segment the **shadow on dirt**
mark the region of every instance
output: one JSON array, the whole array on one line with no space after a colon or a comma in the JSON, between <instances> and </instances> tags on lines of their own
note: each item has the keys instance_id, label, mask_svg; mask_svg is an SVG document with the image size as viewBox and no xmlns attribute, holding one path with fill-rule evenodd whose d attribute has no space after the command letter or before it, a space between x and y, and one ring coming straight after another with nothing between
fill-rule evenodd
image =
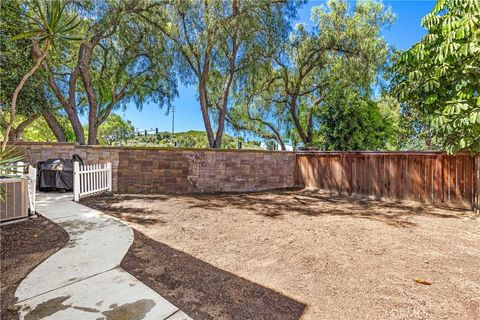
<instances>
[{"instance_id":1,"label":"shadow on dirt","mask_svg":"<svg viewBox=\"0 0 480 320\"><path fill-rule=\"evenodd\" d=\"M456 219L466 217L471 217L472 213L468 210L454 209L443 210L421 205L413 205L370 199L359 199L341 195L315 191L301 190L289 191L263 192L253 193L206 195L194 195L189 197L181 196L189 200L189 208L201 208L211 210L223 210L228 207L241 209L272 218L280 218L285 215L298 214L314 217L327 216L342 216L380 221L392 226L401 227L415 227L415 223L409 221L410 216L423 216Z\"/></svg>"},{"instance_id":2,"label":"shadow on dirt","mask_svg":"<svg viewBox=\"0 0 480 320\"><path fill-rule=\"evenodd\" d=\"M395 227L416 227L416 223L410 221L412 216L421 216L448 219L455 219L473 216L471 211L459 209L440 209L423 205L412 205L395 202L387 202L373 199L357 198L317 191L301 190L276 190L251 193L188 194L178 195L104 195L83 200L84 204L92 206L99 210L113 214L127 221L143 224L165 223L161 218L162 210L157 210L151 203L161 201L174 201L183 203L189 209L201 208L217 213L229 208L249 211L248 214L257 214L273 219L280 219L287 215L298 214L312 217L333 216L343 216L353 218L367 219L382 222Z\"/></svg>"},{"instance_id":3,"label":"shadow on dirt","mask_svg":"<svg viewBox=\"0 0 480 320\"><path fill-rule=\"evenodd\" d=\"M280 320L299 319L306 305L281 294L228 272L217 268L192 256L154 240L135 230L134 235L134 242L121 263L121 267L164 297L185 312L194 319L276 319Z\"/></svg>"}]
</instances>

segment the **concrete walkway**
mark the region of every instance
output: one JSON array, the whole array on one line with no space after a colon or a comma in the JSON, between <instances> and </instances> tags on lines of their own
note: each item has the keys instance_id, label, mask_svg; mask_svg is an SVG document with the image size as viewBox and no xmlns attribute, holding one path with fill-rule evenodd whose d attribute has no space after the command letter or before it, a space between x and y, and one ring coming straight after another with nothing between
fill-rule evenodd
<instances>
[{"instance_id":1,"label":"concrete walkway","mask_svg":"<svg viewBox=\"0 0 480 320\"><path fill-rule=\"evenodd\" d=\"M147 286L119 267L121 261L133 241L133 232L130 227L117 219L72 201L72 195L47 193L37 195L37 212L53 221L66 230L70 238L65 246L34 269L21 283L16 292L17 304L20 308L20 319L33 320L41 319L98 320L114 320L167 319L171 320L190 319L188 316Z\"/></svg>"}]
</instances>

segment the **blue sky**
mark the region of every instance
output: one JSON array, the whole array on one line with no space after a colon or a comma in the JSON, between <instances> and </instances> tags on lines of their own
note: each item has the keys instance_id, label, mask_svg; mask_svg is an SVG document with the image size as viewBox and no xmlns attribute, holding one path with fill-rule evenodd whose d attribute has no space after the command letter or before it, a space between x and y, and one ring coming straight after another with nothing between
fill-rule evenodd
<instances>
[{"instance_id":1,"label":"blue sky","mask_svg":"<svg viewBox=\"0 0 480 320\"><path fill-rule=\"evenodd\" d=\"M389 30L384 30L382 33L388 43L394 46L398 49L405 50L420 40L426 31L420 26L420 21L422 17L432 10L436 1L415 1L405 0L389 1L385 0L384 2L387 6L391 6L393 11L397 16L396 20ZM196 92L194 87L186 87L179 85L179 96L175 99L173 103L175 107L175 132L193 130L204 130L199 104L196 98ZM172 124L172 114L166 115L166 110L160 108L152 103L144 105L142 111L138 111L134 105L129 105L126 111L117 113L130 120L137 129L141 130L155 128L159 128L160 131L170 131ZM311 7L326 2L318 0L316 1L309 1L300 11L298 15L298 22L309 23Z\"/></svg>"}]
</instances>

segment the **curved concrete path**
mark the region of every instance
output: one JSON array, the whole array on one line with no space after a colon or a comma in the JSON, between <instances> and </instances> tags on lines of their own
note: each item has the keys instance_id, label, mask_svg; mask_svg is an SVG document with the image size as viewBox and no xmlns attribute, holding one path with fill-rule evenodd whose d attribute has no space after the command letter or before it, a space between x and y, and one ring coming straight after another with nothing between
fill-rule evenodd
<instances>
[{"instance_id":1,"label":"curved concrete path","mask_svg":"<svg viewBox=\"0 0 480 320\"><path fill-rule=\"evenodd\" d=\"M133 241L133 232L130 227L117 219L72 201L72 194L38 194L37 205L37 212L53 221L66 230L70 238L65 246L34 269L21 283L16 291L17 305L20 309L20 319L32 320L43 319L115 320L126 319L131 320L152 319L190 319L188 316L141 282L118 266Z\"/></svg>"}]
</instances>

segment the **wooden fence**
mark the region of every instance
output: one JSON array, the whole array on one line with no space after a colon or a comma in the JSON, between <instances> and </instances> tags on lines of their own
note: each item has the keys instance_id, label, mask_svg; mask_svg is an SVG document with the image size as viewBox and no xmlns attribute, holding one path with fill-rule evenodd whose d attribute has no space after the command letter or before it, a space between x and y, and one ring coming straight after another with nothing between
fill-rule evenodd
<instances>
[{"instance_id":1,"label":"wooden fence","mask_svg":"<svg viewBox=\"0 0 480 320\"><path fill-rule=\"evenodd\" d=\"M316 152L297 154L297 184L303 184L306 188L319 189L349 194L369 196L382 199L413 201L438 205L448 205L454 207L472 208L476 210L480 208L479 196L480 192L480 156L461 154L453 156L442 153L430 152Z\"/></svg>"},{"instance_id":2,"label":"wooden fence","mask_svg":"<svg viewBox=\"0 0 480 320\"><path fill-rule=\"evenodd\" d=\"M74 179L73 183L74 201L79 201L80 197L106 191L112 191L112 166L110 162L103 165L99 164L91 165L80 165L79 162L74 162Z\"/></svg>"}]
</instances>

